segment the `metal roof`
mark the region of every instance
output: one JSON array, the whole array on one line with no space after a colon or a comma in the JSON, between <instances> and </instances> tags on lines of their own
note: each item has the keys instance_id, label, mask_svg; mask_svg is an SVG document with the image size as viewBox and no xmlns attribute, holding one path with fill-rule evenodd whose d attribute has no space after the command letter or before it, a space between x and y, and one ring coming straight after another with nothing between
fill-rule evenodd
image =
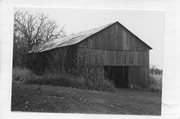
<instances>
[{"instance_id":1,"label":"metal roof","mask_svg":"<svg viewBox=\"0 0 180 119\"><path fill-rule=\"evenodd\" d=\"M88 30L73 34L59 39L56 39L48 41L35 47L30 51L29 52L29 53L42 52L50 50L55 48L67 46L76 44L92 35L100 31L113 24L112 22L111 24L103 25L105 26L100 26L100 27Z\"/></svg>"},{"instance_id":2,"label":"metal roof","mask_svg":"<svg viewBox=\"0 0 180 119\"><path fill-rule=\"evenodd\" d=\"M115 23L118 23L130 32L130 31L121 24L118 22L114 22L103 26L100 26L100 27L88 30L77 33L61 38L48 41L44 43L40 44L37 46L36 46L30 51L28 52L31 53L42 52L47 51L53 49L62 47L76 44L89 37L96 33L97 33L106 28L109 26L110 26ZM146 44L146 43L141 40L135 35L131 32L134 36L138 38L140 41L146 45L151 49L152 49L151 47Z\"/></svg>"}]
</instances>

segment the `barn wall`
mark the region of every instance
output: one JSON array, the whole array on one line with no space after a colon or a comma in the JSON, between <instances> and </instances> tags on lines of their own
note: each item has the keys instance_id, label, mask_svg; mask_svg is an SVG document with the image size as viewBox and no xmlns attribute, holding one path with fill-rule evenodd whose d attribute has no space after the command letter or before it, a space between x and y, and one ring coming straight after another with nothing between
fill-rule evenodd
<instances>
[{"instance_id":1,"label":"barn wall","mask_svg":"<svg viewBox=\"0 0 180 119\"><path fill-rule=\"evenodd\" d=\"M129 69L129 74L128 78L129 82L129 87L135 88L139 86L141 83L140 79L141 79L140 69L143 67L137 66L130 66Z\"/></svg>"},{"instance_id":2,"label":"barn wall","mask_svg":"<svg viewBox=\"0 0 180 119\"><path fill-rule=\"evenodd\" d=\"M92 36L81 42L77 45L78 49L77 54L87 63L94 65L107 66L129 66L129 85L133 85L135 87L145 87L149 75L148 70L149 72L149 48L127 30L118 24L115 24L111 26Z\"/></svg>"},{"instance_id":3,"label":"barn wall","mask_svg":"<svg viewBox=\"0 0 180 119\"><path fill-rule=\"evenodd\" d=\"M76 45L72 45L72 46L60 48L58 48L51 50L40 53L34 53L29 55L29 57L31 60L29 62L28 68L29 68L33 71L38 74L42 74L46 72L61 72L62 68L63 65L64 67L63 71L64 69L67 72L71 72L72 74L76 68L77 47ZM62 50L65 49L67 48L65 57L63 58L64 53L61 52L65 52ZM64 60L65 62L62 61Z\"/></svg>"},{"instance_id":4,"label":"barn wall","mask_svg":"<svg viewBox=\"0 0 180 119\"><path fill-rule=\"evenodd\" d=\"M84 47L96 49L109 50L143 50L149 50L149 48L145 45L131 33L127 30L117 23L105 29L100 32L93 35L85 40L84 40L78 44L78 47Z\"/></svg>"},{"instance_id":5,"label":"barn wall","mask_svg":"<svg viewBox=\"0 0 180 119\"><path fill-rule=\"evenodd\" d=\"M126 51L108 50L92 49L88 48L78 48L78 55L87 63L92 65L107 66L129 66L129 85L133 85L133 87L146 87L147 84L146 83L148 79L149 75L149 51Z\"/></svg>"},{"instance_id":6,"label":"barn wall","mask_svg":"<svg viewBox=\"0 0 180 119\"><path fill-rule=\"evenodd\" d=\"M149 48L133 35L126 29L120 25L119 24L115 24L97 33L77 44L76 45L68 46L67 56L66 59L66 69L67 71L72 70L76 70L77 67L76 64L83 64L83 63L97 66L98 64L98 69L102 71L105 65L106 66L129 66L129 85L133 85L135 87L145 87L148 78L149 64ZM39 53L38 57L39 63L37 66L40 65L41 69L43 70L47 69L52 70L50 62L48 62L47 55L51 57L52 56L59 56L58 52L59 51L57 50L62 48L57 48L46 52L40 53ZM32 66L36 67L36 63ZM55 63L58 64L54 66L56 66L60 64L61 63ZM98 73L97 76L95 77L98 77ZM58 61L61 62L61 60ZM35 68L38 69L40 68Z\"/></svg>"},{"instance_id":7,"label":"barn wall","mask_svg":"<svg viewBox=\"0 0 180 119\"><path fill-rule=\"evenodd\" d=\"M140 65L141 66L130 66L129 69L129 85L132 85L134 87L141 87L146 88L147 86L147 84L149 76L149 51L145 51L147 52L139 52L138 59L139 59L138 61Z\"/></svg>"},{"instance_id":8,"label":"barn wall","mask_svg":"<svg viewBox=\"0 0 180 119\"><path fill-rule=\"evenodd\" d=\"M35 53L31 54L28 54L28 63L27 68L32 70L34 73L39 74L40 74L45 71L47 64L48 63L46 57L45 58L45 53Z\"/></svg>"},{"instance_id":9,"label":"barn wall","mask_svg":"<svg viewBox=\"0 0 180 119\"><path fill-rule=\"evenodd\" d=\"M82 48L78 48L78 55L84 58L84 61L85 59L87 63L101 65L107 65L116 66L114 65L120 66L125 65L127 66L148 65L148 55L149 51L126 51L110 50L92 49L88 48L84 48L80 47Z\"/></svg>"}]
</instances>

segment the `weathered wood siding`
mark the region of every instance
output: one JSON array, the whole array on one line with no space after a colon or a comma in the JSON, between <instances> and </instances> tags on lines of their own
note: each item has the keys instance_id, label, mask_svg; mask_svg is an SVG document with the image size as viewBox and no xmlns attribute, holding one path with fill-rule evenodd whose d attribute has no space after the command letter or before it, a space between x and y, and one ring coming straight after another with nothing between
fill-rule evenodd
<instances>
[{"instance_id":1,"label":"weathered wood siding","mask_svg":"<svg viewBox=\"0 0 180 119\"><path fill-rule=\"evenodd\" d=\"M141 50L149 50L149 48L145 45L131 33L127 30L125 29L117 23L117 24L112 25L98 33L95 34L85 40L84 40L78 44L78 47L84 47L96 49L107 50Z\"/></svg>"},{"instance_id":2,"label":"weathered wood siding","mask_svg":"<svg viewBox=\"0 0 180 119\"><path fill-rule=\"evenodd\" d=\"M124 65L128 66L141 65L146 65L148 62L148 55L149 51L127 51L109 50L92 49L88 48L78 48L78 55L85 58L83 59L85 60L89 63L91 63L101 65L107 65L116 66L114 65L120 66Z\"/></svg>"},{"instance_id":3,"label":"weathered wood siding","mask_svg":"<svg viewBox=\"0 0 180 119\"><path fill-rule=\"evenodd\" d=\"M29 59L32 61L29 61L29 63L27 67L34 71L34 72L38 74L42 74L46 72L61 72L58 70L63 70L61 69L62 65L63 65L65 69L64 70L69 73L73 73L76 68L77 52L77 46L75 45L71 45L73 46L62 47L68 50L66 50L66 56L62 48L58 48L50 50L44 52L38 53L29 54ZM62 57L64 55L67 57ZM64 62L62 61L65 60Z\"/></svg>"},{"instance_id":4,"label":"weathered wood siding","mask_svg":"<svg viewBox=\"0 0 180 119\"><path fill-rule=\"evenodd\" d=\"M97 33L92 36L81 42L77 45L78 48L77 55L83 57L83 61L84 60L88 63L93 65L108 66L129 66L129 85L133 85L133 87L145 87L146 85L146 80L148 79L149 75L148 70L149 72L149 47L148 47L135 36L118 24L115 24L111 26L98 33Z\"/></svg>"},{"instance_id":5,"label":"weathered wood siding","mask_svg":"<svg viewBox=\"0 0 180 119\"><path fill-rule=\"evenodd\" d=\"M147 85L147 81L149 76L149 51L145 51L143 52L138 52L138 61L139 67L138 65L136 66L130 66L129 69L129 84L134 86L135 87L144 87L144 89Z\"/></svg>"}]
</instances>

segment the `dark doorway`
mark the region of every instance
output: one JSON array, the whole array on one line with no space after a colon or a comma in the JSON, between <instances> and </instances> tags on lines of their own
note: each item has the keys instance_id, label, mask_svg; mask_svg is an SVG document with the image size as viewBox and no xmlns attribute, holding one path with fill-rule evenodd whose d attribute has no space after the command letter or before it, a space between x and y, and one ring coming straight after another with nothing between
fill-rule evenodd
<instances>
[{"instance_id":1,"label":"dark doorway","mask_svg":"<svg viewBox=\"0 0 180 119\"><path fill-rule=\"evenodd\" d=\"M128 88L128 66L104 66L105 76L109 79L114 82L115 87L120 88Z\"/></svg>"}]
</instances>

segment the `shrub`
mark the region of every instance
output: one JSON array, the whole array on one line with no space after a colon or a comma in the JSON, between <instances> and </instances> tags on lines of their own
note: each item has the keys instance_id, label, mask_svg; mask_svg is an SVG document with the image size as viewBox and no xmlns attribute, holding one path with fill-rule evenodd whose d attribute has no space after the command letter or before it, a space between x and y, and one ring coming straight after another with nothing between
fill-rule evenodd
<instances>
[{"instance_id":1,"label":"shrub","mask_svg":"<svg viewBox=\"0 0 180 119\"><path fill-rule=\"evenodd\" d=\"M103 79L105 78L101 79L101 81L99 82L95 82L89 83L89 84L86 88L88 87L88 89L97 90L101 91L105 91L114 92L115 90L114 85L107 79Z\"/></svg>"},{"instance_id":2,"label":"shrub","mask_svg":"<svg viewBox=\"0 0 180 119\"><path fill-rule=\"evenodd\" d=\"M162 75L163 71L163 70L158 68L154 65L152 65L149 71L150 73L151 74Z\"/></svg>"},{"instance_id":3,"label":"shrub","mask_svg":"<svg viewBox=\"0 0 180 119\"><path fill-rule=\"evenodd\" d=\"M68 74L63 75L63 76L59 74L55 73L50 73L43 75L41 79L42 80L40 80L37 82L35 83L38 84L48 85L61 86L68 87L79 88L83 88L84 84L84 80L80 78L78 78L74 76L72 76Z\"/></svg>"},{"instance_id":4,"label":"shrub","mask_svg":"<svg viewBox=\"0 0 180 119\"><path fill-rule=\"evenodd\" d=\"M93 85L94 86L90 88L94 90L105 91L114 92L115 90L114 86L107 84L101 84L97 85L99 84L95 85L97 84Z\"/></svg>"},{"instance_id":5,"label":"shrub","mask_svg":"<svg viewBox=\"0 0 180 119\"><path fill-rule=\"evenodd\" d=\"M106 79L98 79L102 81L99 81L95 82L92 80L88 80L88 84L87 81L85 78L75 76L68 74L61 75L60 73L47 73L41 76L35 74L31 71L27 69L14 68L13 71L13 81L17 81L24 84L30 84L47 85L60 86L76 88L85 89L95 90L110 91L115 91L115 89L111 82L110 81Z\"/></svg>"},{"instance_id":6,"label":"shrub","mask_svg":"<svg viewBox=\"0 0 180 119\"><path fill-rule=\"evenodd\" d=\"M162 88L162 75L154 74L150 74L149 77L149 84L148 88L150 91L157 92L161 92Z\"/></svg>"},{"instance_id":7,"label":"shrub","mask_svg":"<svg viewBox=\"0 0 180 119\"><path fill-rule=\"evenodd\" d=\"M14 79L11 81L16 82L16 81L26 84L28 84L29 81L30 83L30 81L39 79L40 77L36 75L29 70L25 68L19 68L17 67L13 69L13 75L12 79Z\"/></svg>"}]
</instances>

